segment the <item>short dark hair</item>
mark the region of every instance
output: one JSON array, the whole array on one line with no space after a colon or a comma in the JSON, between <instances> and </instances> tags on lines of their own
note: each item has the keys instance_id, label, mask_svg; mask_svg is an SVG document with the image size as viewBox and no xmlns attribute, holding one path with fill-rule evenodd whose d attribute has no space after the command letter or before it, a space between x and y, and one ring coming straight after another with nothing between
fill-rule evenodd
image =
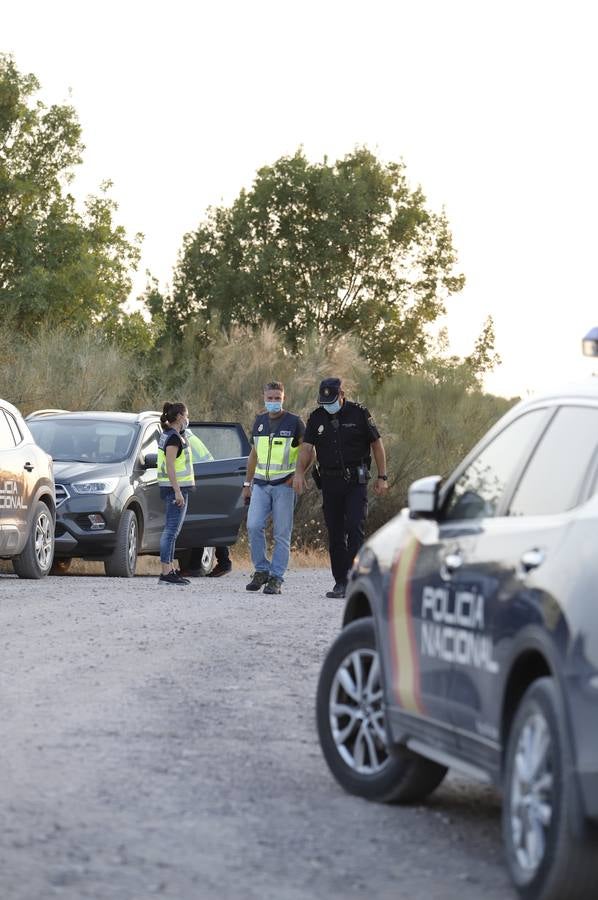
<instances>
[{"instance_id":1,"label":"short dark hair","mask_svg":"<svg viewBox=\"0 0 598 900\"><path fill-rule=\"evenodd\" d=\"M276 390L280 391L284 393L284 386L282 382L278 381L270 381L264 385L263 389L264 393L270 390Z\"/></svg>"}]
</instances>

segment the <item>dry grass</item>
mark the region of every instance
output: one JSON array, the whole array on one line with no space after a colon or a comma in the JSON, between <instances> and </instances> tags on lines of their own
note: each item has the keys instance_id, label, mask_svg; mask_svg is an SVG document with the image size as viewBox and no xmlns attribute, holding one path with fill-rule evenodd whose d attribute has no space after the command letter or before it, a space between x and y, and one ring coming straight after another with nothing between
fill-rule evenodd
<instances>
[{"instance_id":1,"label":"dry grass","mask_svg":"<svg viewBox=\"0 0 598 900\"><path fill-rule=\"evenodd\" d=\"M289 568L293 570L305 568L328 568L329 560L327 553L307 549L292 551ZM79 559L74 559L69 570L69 574L77 575L104 576L104 565L100 562L91 562ZM145 576L159 575L160 571L159 557L149 556L143 556L138 559L137 574ZM250 559L245 553L236 555L233 546L231 555L234 569L240 571L251 571L253 567ZM10 560L0 560L0 573L13 574L13 569Z\"/></svg>"},{"instance_id":2,"label":"dry grass","mask_svg":"<svg viewBox=\"0 0 598 900\"><path fill-rule=\"evenodd\" d=\"M360 353L358 336L328 337L312 334L297 351L291 352L278 332L268 324L254 331L239 327L214 335L210 347L200 347L191 333L186 336L186 346L169 372L167 356L156 356L153 376L149 378L131 356L92 331L71 336L65 331L41 331L36 337L17 342L9 340L9 330L0 331L0 395L16 403L25 413L36 407L127 409L161 408L165 399L182 400L188 405L192 418L241 422L248 431L262 404L262 384L273 379L284 381L288 409L305 417L314 407L319 379L333 374L342 377L349 398L363 402L372 412L383 436L388 461L389 489L385 497L377 498L370 489L368 534L384 524L406 504L408 485L417 478L433 474L446 475L494 421L513 403L484 393L472 386L471 374L452 368L414 375L399 372L376 386ZM301 566L300 559L326 559L327 535L322 512L321 494L313 488L297 502L293 542L302 555L295 553L293 566ZM234 552L249 567L246 535L243 528ZM173 373L179 373L178 383L172 381ZM170 384L168 391L158 385Z\"/></svg>"}]
</instances>

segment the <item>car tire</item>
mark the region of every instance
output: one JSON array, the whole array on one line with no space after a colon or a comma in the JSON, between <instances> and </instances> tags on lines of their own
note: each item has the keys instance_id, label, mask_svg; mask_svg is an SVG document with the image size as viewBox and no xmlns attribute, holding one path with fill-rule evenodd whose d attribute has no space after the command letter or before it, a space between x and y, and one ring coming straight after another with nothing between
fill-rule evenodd
<instances>
[{"instance_id":1,"label":"car tire","mask_svg":"<svg viewBox=\"0 0 598 900\"><path fill-rule=\"evenodd\" d=\"M56 558L55 556L49 574L53 576L61 576L67 574L72 564L72 558Z\"/></svg>"},{"instance_id":2,"label":"car tire","mask_svg":"<svg viewBox=\"0 0 598 900\"><path fill-rule=\"evenodd\" d=\"M421 801L436 789L446 774L446 768L404 748L387 747L382 690L373 621L370 617L357 620L345 627L331 647L323 664L317 688L316 715L321 748L332 774L343 788L349 792L370 800L385 802L410 803Z\"/></svg>"},{"instance_id":3,"label":"car tire","mask_svg":"<svg viewBox=\"0 0 598 900\"><path fill-rule=\"evenodd\" d=\"M135 576L138 551L139 527L136 515L132 510L126 509L122 513L118 529L116 546L111 556L104 560L105 575L112 577L131 577Z\"/></svg>"},{"instance_id":4,"label":"car tire","mask_svg":"<svg viewBox=\"0 0 598 900\"><path fill-rule=\"evenodd\" d=\"M569 729L557 685L552 678L541 678L532 683L520 702L508 737L503 785L502 831L508 869L519 896L528 900L583 900L596 895L596 882L598 878L598 847L595 828L584 819L578 785L575 777L569 739Z\"/></svg>"},{"instance_id":5,"label":"car tire","mask_svg":"<svg viewBox=\"0 0 598 900\"><path fill-rule=\"evenodd\" d=\"M42 501L38 501L35 507L31 528L26 544L21 554L12 560L13 569L20 578L29 579L39 579L46 576L50 571L54 554L54 522L49 507Z\"/></svg>"}]
</instances>

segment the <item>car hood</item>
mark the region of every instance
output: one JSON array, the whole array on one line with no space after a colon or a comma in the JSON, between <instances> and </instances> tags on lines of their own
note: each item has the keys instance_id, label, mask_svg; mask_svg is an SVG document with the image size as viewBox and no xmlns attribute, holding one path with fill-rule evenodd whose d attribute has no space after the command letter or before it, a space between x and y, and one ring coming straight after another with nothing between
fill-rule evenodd
<instances>
[{"instance_id":1,"label":"car hood","mask_svg":"<svg viewBox=\"0 0 598 900\"><path fill-rule=\"evenodd\" d=\"M71 482L77 480L100 480L112 477L119 477L126 474L126 468L124 463L107 463L103 464L65 461L54 461L54 473L55 481L60 482Z\"/></svg>"}]
</instances>

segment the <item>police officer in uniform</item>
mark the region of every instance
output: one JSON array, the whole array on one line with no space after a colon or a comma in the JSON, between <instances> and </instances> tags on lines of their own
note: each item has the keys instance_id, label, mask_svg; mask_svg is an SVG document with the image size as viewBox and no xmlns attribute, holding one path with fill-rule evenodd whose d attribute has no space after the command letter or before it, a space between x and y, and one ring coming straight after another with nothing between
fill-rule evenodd
<instances>
[{"instance_id":1,"label":"police officer in uniform","mask_svg":"<svg viewBox=\"0 0 598 900\"><path fill-rule=\"evenodd\" d=\"M309 416L293 482L294 489L300 495L305 488L305 473L315 447L323 496L323 512L329 535L329 548L334 587L325 596L332 598L344 598L349 570L354 557L364 540L367 509L367 484L372 454L376 463L378 475L374 487L375 494L381 495L388 489L385 452L379 432L367 408L346 399L339 378L328 378L321 381L318 398L319 406Z\"/></svg>"}]
</instances>

